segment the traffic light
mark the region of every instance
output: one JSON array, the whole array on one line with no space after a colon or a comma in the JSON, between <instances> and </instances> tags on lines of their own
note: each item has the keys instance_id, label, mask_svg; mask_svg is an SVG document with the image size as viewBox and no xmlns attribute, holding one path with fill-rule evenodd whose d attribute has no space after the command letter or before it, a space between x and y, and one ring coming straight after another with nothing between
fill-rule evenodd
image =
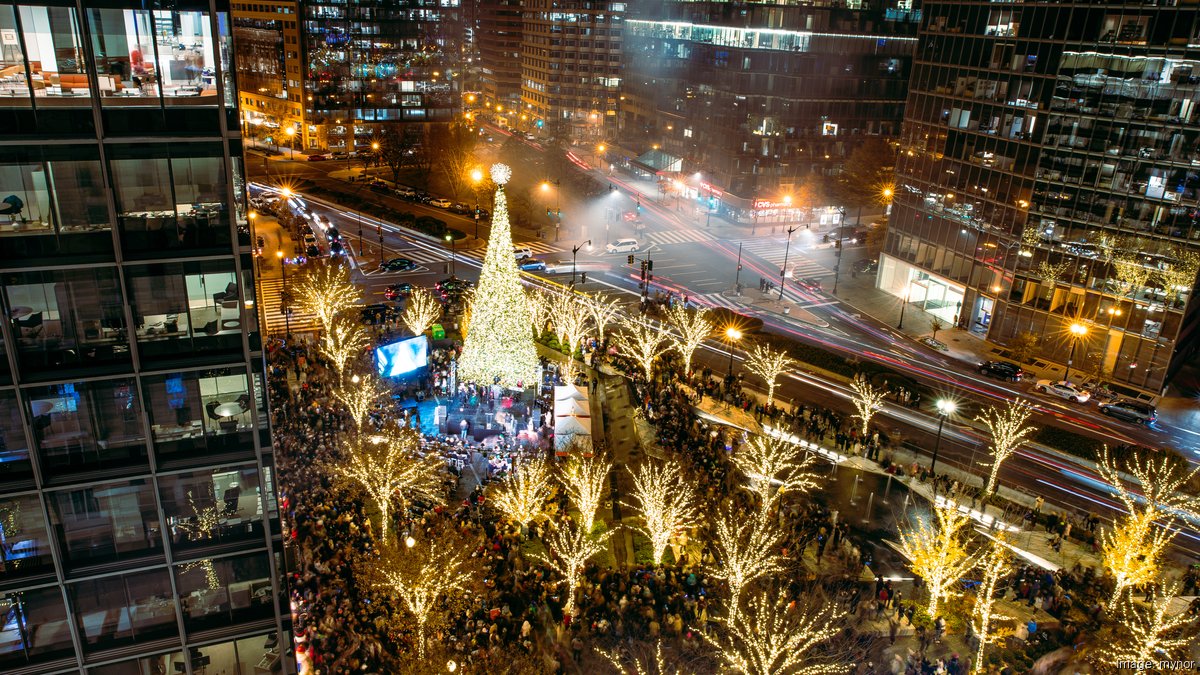
<instances>
[{"instance_id":1,"label":"traffic light","mask_svg":"<svg viewBox=\"0 0 1200 675\"><path fill-rule=\"evenodd\" d=\"M587 272L582 272L581 275L580 279L580 283L586 283L587 281Z\"/></svg>"},{"instance_id":2,"label":"traffic light","mask_svg":"<svg viewBox=\"0 0 1200 675\"><path fill-rule=\"evenodd\" d=\"M633 254L629 254L627 257L627 264L632 265L633 265L635 260L635 256Z\"/></svg>"},{"instance_id":3,"label":"traffic light","mask_svg":"<svg viewBox=\"0 0 1200 675\"><path fill-rule=\"evenodd\" d=\"M649 272L653 270L653 261L649 259L647 259L646 264L646 268Z\"/></svg>"},{"instance_id":4,"label":"traffic light","mask_svg":"<svg viewBox=\"0 0 1200 675\"><path fill-rule=\"evenodd\" d=\"M552 214L552 209L548 208L547 207L546 212L547 217L550 217Z\"/></svg>"}]
</instances>

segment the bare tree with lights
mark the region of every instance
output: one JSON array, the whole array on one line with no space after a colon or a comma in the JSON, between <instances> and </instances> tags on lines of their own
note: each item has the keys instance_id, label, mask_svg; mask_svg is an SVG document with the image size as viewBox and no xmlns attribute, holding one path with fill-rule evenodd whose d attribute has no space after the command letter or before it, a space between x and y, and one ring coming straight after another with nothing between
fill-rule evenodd
<instances>
[{"instance_id":1,"label":"bare tree with lights","mask_svg":"<svg viewBox=\"0 0 1200 675\"><path fill-rule=\"evenodd\" d=\"M336 317L351 306L360 304L362 297L361 289L351 282L349 266L331 261L323 264L311 265L308 271L290 284L292 293L296 303L302 311L316 316L323 329L329 331Z\"/></svg>"},{"instance_id":2,"label":"bare tree with lights","mask_svg":"<svg viewBox=\"0 0 1200 675\"><path fill-rule=\"evenodd\" d=\"M780 594L762 590L749 600L746 610L726 619L720 635L710 635L704 631L697 631L701 638L716 650L723 661L731 670L748 675L774 675L781 673L808 675L849 672L852 664L833 659L821 652L840 631L844 615L831 604L804 606Z\"/></svg>"},{"instance_id":3,"label":"bare tree with lights","mask_svg":"<svg viewBox=\"0 0 1200 675\"><path fill-rule=\"evenodd\" d=\"M726 582L730 591L729 615L731 621L738 614L744 592L751 583L760 578L782 571L782 558L778 552L782 539L782 531L758 518L744 518L733 512L727 512L715 522L716 561L709 571L713 576Z\"/></svg>"},{"instance_id":4,"label":"bare tree with lights","mask_svg":"<svg viewBox=\"0 0 1200 675\"><path fill-rule=\"evenodd\" d=\"M998 638L993 635L993 622L1012 620L1013 618L995 613L997 599L996 592L1001 582L1013 572L1012 554L1002 536L993 542L981 564L982 578L976 589L976 595L972 610L971 627L978 642L973 667L974 672L978 673L984 670L984 656L987 645L998 642Z\"/></svg>"},{"instance_id":5,"label":"bare tree with lights","mask_svg":"<svg viewBox=\"0 0 1200 675\"><path fill-rule=\"evenodd\" d=\"M441 318L443 311L441 304L427 289L414 287L406 302L405 308L402 314L402 320L411 333L415 336L423 334Z\"/></svg>"},{"instance_id":6,"label":"bare tree with lights","mask_svg":"<svg viewBox=\"0 0 1200 675\"><path fill-rule=\"evenodd\" d=\"M691 372L691 364L694 352L713 333L714 325L707 317L708 310L704 308L689 310L682 303L671 306L667 314L667 323L673 330L670 336L673 347L683 358L683 373L685 377Z\"/></svg>"},{"instance_id":7,"label":"bare tree with lights","mask_svg":"<svg viewBox=\"0 0 1200 675\"><path fill-rule=\"evenodd\" d=\"M851 401L857 413L852 416L860 421L860 428L861 436L865 439L868 435L872 418L881 407L886 394L885 390L873 386L864 374L859 373L851 380L850 387L852 394Z\"/></svg>"},{"instance_id":8,"label":"bare tree with lights","mask_svg":"<svg viewBox=\"0 0 1200 675\"><path fill-rule=\"evenodd\" d=\"M632 526L651 540L653 564L661 564L672 537L696 525L699 503L695 485L685 477L682 467L675 459L661 462L647 460L640 464L636 470L630 470L633 480L633 495L637 500L638 506L625 505L638 511L642 524Z\"/></svg>"},{"instance_id":9,"label":"bare tree with lights","mask_svg":"<svg viewBox=\"0 0 1200 675\"><path fill-rule=\"evenodd\" d=\"M546 512L546 503L550 498L552 490L550 465L544 460L537 459L519 463L514 463L509 472L500 482L491 496L491 502L506 517L519 525L524 532L530 524L544 516Z\"/></svg>"},{"instance_id":10,"label":"bare tree with lights","mask_svg":"<svg viewBox=\"0 0 1200 675\"><path fill-rule=\"evenodd\" d=\"M403 502L421 501L442 502L441 478L443 463L434 453L422 454L420 446L421 438L419 432L390 420L378 433L354 434L342 445L342 456L336 461L329 462L328 467L332 474L361 487L380 514L380 541L387 541L393 499L399 497Z\"/></svg>"},{"instance_id":11,"label":"bare tree with lights","mask_svg":"<svg viewBox=\"0 0 1200 675\"><path fill-rule=\"evenodd\" d=\"M1171 611L1172 600L1181 593L1179 583L1173 582L1166 585L1162 593L1156 594L1144 607L1129 597L1124 598L1117 608L1116 639L1098 652L1100 663L1111 666L1121 662L1152 663L1187 658L1188 649L1194 645L1200 626L1195 615L1187 611Z\"/></svg>"},{"instance_id":12,"label":"bare tree with lights","mask_svg":"<svg viewBox=\"0 0 1200 675\"><path fill-rule=\"evenodd\" d=\"M765 522L784 493L788 491L806 491L818 486L817 474L812 471L814 460L812 456L801 450L798 446L786 441L761 435L754 435L731 455L732 463L746 476L749 488L759 499L759 518Z\"/></svg>"},{"instance_id":13,"label":"bare tree with lights","mask_svg":"<svg viewBox=\"0 0 1200 675\"><path fill-rule=\"evenodd\" d=\"M435 537L408 538L405 542L389 543L381 546L379 559L373 562L363 571L374 580L374 587L399 600L416 624L417 659L424 659L426 654L426 635L431 625L439 623L438 603L453 595L463 593L472 587L481 570L478 559L472 557L472 550L469 544L454 536L444 533Z\"/></svg>"},{"instance_id":14,"label":"bare tree with lights","mask_svg":"<svg viewBox=\"0 0 1200 675\"><path fill-rule=\"evenodd\" d=\"M767 385L768 389L766 405L771 406L778 381L778 377L787 370L795 366L797 362L791 358L782 350L776 350L767 345L755 345L749 354L745 362L746 368L763 379Z\"/></svg>"},{"instance_id":15,"label":"bare tree with lights","mask_svg":"<svg viewBox=\"0 0 1200 675\"><path fill-rule=\"evenodd\" d=\"M574 352L589 331L589 324L591 320L591 312L583 297L573 293L565 293L547 298L551 305L551 322L558 337L561 346L566 349L567 356L564 381L568 383L573 382L576 369Z\"/></svg>"},{"instance_id":16,"label":"bare tree with lights","mask_svg":"<svg viewBox=\"0 0 1200 675\"><path fill-rule=\"evenodd\" d=\"M619 644L611 650L598 649L602 657L622 675L689 675L702 671L695 663L696 659L687 659L677 652L668 652L664 654L663 641L660 637L654 644L653 651L645 643L625 642Z\"/></svg>"},{"instance_id":17,"label":"bare tree with lights","mask_svg":"<svg viewBox=\"0 0 1200 675\"><path fill-rule=\"evenodd\" d=\"M622 329L614 338L619 350L642 366L647 383L652 380L654 362L672 347L669 335L661 325L654 325L631 318L625 318L621 323Z\"/></svg>"},{"instance_id":18,"label":"bare tree with lights","mask_svg":"<svg viewBox=\"0 0 1200 675\"><path fill-rule=\"evenodd\" d=\"M562 482L572 505L579 511L581 527L585 533L592 533L596 514L605 497L605 490L612 467L611 463L598 457L583 457L575 456L568 460L562 472Z\"/></svg>"},{"instance_id":19,"label":"bare tree with lights","mask_svg":"<svg viewBox=\"0 0 1200 675\"><path fill-rule=\"evenodd\" d=\"M1017 398L1009 401L1003 409L990 406L974 419L987 427L992 438L991 461L984 466L990 466L990 472L984 491L985 498L995 491L1001 466L1037 428L1025 425L1034 410L1029 402L1023 399Z\"/></svg>"},{"instance_id":20,"label":"bare tree with lights","mask_svg":"<svg viewBox=\"0 0 1200 675\"><path fill-rule=\"evenodd\" d=\"M545 291L537 287L531 287L526 289L531 322L535 339L541 337L552 317L552 305L549 294Z\"/></svg>"},{"instance_id":21,"label":"bare tree with lights","mask_svg":"<svg viewBox=\"0 0 1200 675\"><path fill-rule=\"evenodd\" d=\"M619 315L620 307L617 299L601 292L590 295L588 305L592 315L593 324L596 330L598 339L603 340L608 328Z\"/></svg>"},{"instance_id":22,"label":"bare tree with lights","mask_svg":"<svg viewBox=\"0 0 1200 675\"><path fill-rule=\"evenodd\" d=\"M899 544L895 547L907 559L910 570L921 578L929 595L926 611L931 619L935 618L941 601L951 596L958 581L976 565L976 558L969 549L968 536L970 518L952 508L934 507L934 518L930 520L918 520L915 525L902 525L899 530Z\"/></svg>"},{"instance_id":23,"label":"bare tree with lights","mask_svg":"<svg viewBox=\"0 0 1200 675\"><path fill-rule=\"evenodd\" d=\"M377 378L370 374L366 374L361 376L356 374L351 377L349 382L333 391L334 398L345 407L358 433L363 433L371 412L377 409L386 392Z\"/></svg>"},{"instance_id":24,"label":"bare tree with lights","mask_svg":"<svg viewBox=\"0 0 1200 675\"><path fill-rule=\"evenodd\" d=\"M321 335L318 345L319 352L328 360L338 378L339 383L344 382L347 370L355 359L361 356L364 349L370 344L370 339L360 323L347 316L337 316Z\"/></svg>"},{"instance_id":25,"label":"bare tree with lights","mask_svg":"<svg viewBox=\"0 0 1200 675\"><path fill-rule=\"evenodd\" d=\"M593 537L571 518L558 523L546 540L548 551L546 555L534 554L535 558L543 562L561 575L567 584L567 596L564 608L564 614L570 614L575 604L575 597L581 576L583 566L590 558L604 549L603 541Z\"/></svg>"},{"instance_id":26,"label":"bare tree with lights","mask_svg":"<svg viewBox=\"0 0 1200 675\"><path fill-rule=\"evenodd\" d=\"M1101 563L1114 579L1115 585L1111 601L1115 604L1127 588L1152 582L1158 578L1163 555L1177 534L1172 525L1180 518L1200 518L1200 498L1186 493L1182 489L1196 477L1200 469L1187 470L1179 466L1178 461L1165 455L1157 459L1129 461L1122 469L1135 478L1140 496L1126 486L1121 468L1104 447L1097 469L1099 474L1108 484L1112 493L1128 512L1111 526L1101 531L1099 538Z\"/></svg>"}]
</instances>

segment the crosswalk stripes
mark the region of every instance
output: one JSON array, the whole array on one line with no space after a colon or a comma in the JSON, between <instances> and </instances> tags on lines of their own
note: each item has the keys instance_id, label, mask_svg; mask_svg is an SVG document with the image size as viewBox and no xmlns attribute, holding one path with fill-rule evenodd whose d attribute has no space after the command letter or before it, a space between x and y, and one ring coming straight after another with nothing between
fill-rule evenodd
<instances>
[{"instance_id":1,"label":"crosswalk stripes","mask_svg":"<svg viewBox=\"0 0 1200 675\"><path fill-rule=\"evenodd\" d=\"M677 244L713 241L718 238L707 232L696 230L691 230L677 231L674 230L670 231L662 231L650 232L646 236L650 241L661 245L666 244Z\"/></svg>"},{"instance_id":2,"label":"crosswalk stripes","mask_svg":"<svg viewBox=\"0 0 1200 675\"><path fill-rule=\"evenodd\" d=\"M283 280L279 278L261 278L257 281L266 325L262 328L267 335L284 334L289 328L293 333L317 330L317 320L315 315L304 313L294 308L290 317L285 317L281 311L282 295L284 288Z\"/></svg>"},{"instance_id":3,"label":"crosswalk stripes","mask_svg":"<svg viewBox=\"0 0 1200 675\"><path fill-rule=\"evenodd\" d=\"M557 253L561 253L564 249L551 243L539 241L531 241L529 242L514 242L514 247L520 248L527 247L533 252L535 256L546 255ZM482 258L486 250L483 248L478 249L478 257Z\"/></svg>"},{"instance_id":4,"label":"crosswalk stripes","mask_svg":"<svg viewBox=\"0 0 1200 675\"><path fill-rule=\"evenodd\" d=\"M708 294L692 295L688 300L702 307L721 307L736 311L744 308L745 303L741 302L736 298L724 296L724 292L717 292Z\"/></svg>"},{"instance_id":5,"label":"crosswalk stripes","mask_svg":"<svg viewBox=\"0 0 1200 675\"><path fill-rule=\"evenodd\" d=\"M757 238L752 240L745 240L741 242L743 254L751 254L764 260L777 269L782 267L786 256L788 268L792 269L792 278L829 276L833 271L799 252L794 245L789 250L784 240L772 238Z\"/></svg>"}]
</instances>

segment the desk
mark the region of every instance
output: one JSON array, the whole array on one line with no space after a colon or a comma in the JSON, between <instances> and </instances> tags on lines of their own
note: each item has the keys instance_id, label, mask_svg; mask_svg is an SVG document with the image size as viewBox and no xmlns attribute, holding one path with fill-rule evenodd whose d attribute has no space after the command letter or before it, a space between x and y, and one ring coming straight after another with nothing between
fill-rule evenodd
<instances>
[{"instance_id":1,"label":"desk","mask_svg":"<svg viewBox=\"0 0 1200 675\"><path fill-rule=\"evenodd\" d=\"M224 417L231 417L245 412L239 403L235 402L228 402L220 405L215 408L214 411L217 415Z\"/></svg>"}]
</instances>

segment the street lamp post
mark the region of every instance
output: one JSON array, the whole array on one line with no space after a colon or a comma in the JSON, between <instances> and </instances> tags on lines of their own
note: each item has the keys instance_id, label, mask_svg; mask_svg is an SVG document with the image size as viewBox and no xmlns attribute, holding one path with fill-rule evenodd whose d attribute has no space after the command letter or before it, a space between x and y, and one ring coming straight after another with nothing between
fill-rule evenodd
<instances>
[{"instance_id":1,"label":"street lamp post","mask_svg":"<svg viewBox=\"0 0 1200 675\"><path fill-rule=\"evenodd\" d=\"M450 234L446 234L445 239L450 245L450 259L451 275L452 277L456 276L455 253L455 242L453 236Z\"/></svg>"},{"instance_id":2,"label":"street lamp post","mask_svg":"<svg viewBox=\"0 0 1200 675\"><path fill-rule=\"evenodd\" d=\"M734 327L728 327L725 332L729 345L729 364L728 368L727 379L731 379L733 376L734 354L734 343L742 337L742 332Z\"/></svg>"},{"instance_id":3,"label":"street lamp post","mask_svg":"<svg viewBox=\"0 0 1200 675\"><path fill-rule=\"evenodd\" d=\"M290 297L287 288L286 261L283 250L276 250L276 256L279 261L281 266L282 282L283 287L281 294L281 310L285 317L285 334L290 336Z\"/></svg>"},{"instance_id":4,"label":"street lamp post","mask_svg":"<svg viewBox=\"0 0 1200 675\"><path fill-rule=\"evenodd\" d=\"M787 242L785 246L785 256L780 274L781 276L779 298L782 301L784 294L784 290L786 279L787 264L790 251L790 237L798 229L798 226L792 226L787 229ZM739 258L740 256L740 247L739 249Z\"/></svg>"},{"instance_id":5,"label":"street lamp post","mask_svg":"<svg viewBox=\"0 0 1200 675\"><path fill-rule=\"evenodd\" d=\"M483 178L482 169L476 168L471 171L470 175L474 184L475 204L474 213L475 233L475 237L478 241L479 237L480 214L479 209L479 186Z\"/></svg>"},{"instance_id":6,"label":"street lamp post","mask_svg":"<svg viewBox=\"0 0 1200 675\"><path fill-rule=\"evenodd\" d=\"M294 161L294 138L296 134L296 129L292 126L288 126L284 132L288 139L289 149L289 159Z\"/></svg>"},{"instance_id":7,"label":"street lamp post","mask_svg":"<svg viewBox=\"0 0 1200 675\"><path fill-rule=\"evenodd\" d=\"M902 303L900 317L897 327L898 331L902 329L905 310L909 299L909 289L907 286L908 282L906 280L906 287L902 295Z\"/></svg>"},{"instance_id":8,"label":"street lamp post","mask_svg":"<svg viewBox=\"0 0 1200 675\"><path fill-rule=\"evenodd\" d=\"M1064 374L1064 381L1069 382L1069 376L1075 354L1076 347L1079 341L1087 336L1089 330L1086 325L1079 323L1074 323L1069 326L1072 341L1071 348L1066 370Z\"/></svg>"},{"instance_id":9,"label":"street lamp post","mask_svg":"<svg viewBox=\"0 0 1200 675\"><path fill-rule=\"evenodd\" d=\"M949 416L955 413L957 406L955 402L947 399L940 399L936 402L936 406L939 416L939 422L937 435L930 469L930 473L936 475L934 472L940 448L940 445L944 423Z\"/></svg>"},{"instance_id":10,"label":"street lamp post","mask_svg":"<svg viewBox=\"0 0 1200 675\"><path fill-rule=\"evenodd\" d=\"M592 242L590 239L585 242L572 247L572 271L571 286L574 287L576 280L576 258L578 251L585 247L590 251L592 246Z\"/></svg>"}]
</instances>

